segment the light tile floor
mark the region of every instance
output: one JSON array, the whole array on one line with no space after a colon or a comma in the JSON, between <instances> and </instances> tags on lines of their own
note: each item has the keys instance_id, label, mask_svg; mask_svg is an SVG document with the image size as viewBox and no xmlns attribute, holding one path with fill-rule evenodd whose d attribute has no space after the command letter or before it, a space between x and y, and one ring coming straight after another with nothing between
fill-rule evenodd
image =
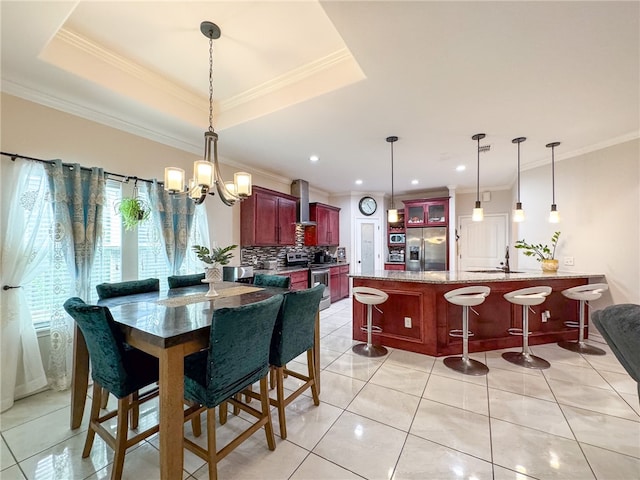
<instances>
[{"instance_id":1,"label":"light tile floor","mask_svg":"<svg viewBox=\"0 0 640 480\"><path fill-rule=\"evenodd\" d=\"M315 407L309 395L303 395L287 408L288 440L278 439L276 451L268 451L263 434L256 434L221 462L218 469L221 480L274 479L313 480L388 479L474 479L514 480L566 478L571 479L640 480L640 409L636 386L598 335L590 340L608 352L604 357L584 356L561 349L555 344L532 347L535 353L551 362L551 369L540 371L521 368L502 360L500 351L472 355L490 367L488 377L466 377L443 366L442 359L395 350L380 359L369 359L351 354L351 300L342 300L321 313L322 349L322 381L321 406ZM98 437L89 459L80 459L87 426L72 432L69 428L69 392L47 392L21 400L0 416L1 438L0 479L101 479L109 477L113 453ZM140 480L159 478L157 435L127 453L123 478ZM203 461L186 451L183 478L207 479L207 468ZM218 441L222 444L247 420L240 414L218 429ZM142 411L141 426L157 420L157 403ZM273 413L274 428L278 434L277 412ZM292 389L296 380L290 377L287 384ZM204 433L197 441L206 446ZM294 362L291 367L304 368ZM184 430L191 436L189 425Z\"/></svg>"}]
</instances>

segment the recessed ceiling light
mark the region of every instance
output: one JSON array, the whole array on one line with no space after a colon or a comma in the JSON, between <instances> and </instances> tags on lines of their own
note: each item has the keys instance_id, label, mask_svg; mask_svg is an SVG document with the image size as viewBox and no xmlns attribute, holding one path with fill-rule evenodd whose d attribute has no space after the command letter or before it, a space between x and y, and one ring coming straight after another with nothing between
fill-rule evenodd
<instances>
[{"instance_id":1,"label":"recessed ceiling light","mask_svg":"<svg viewBox=\"0 0 640 480\"><path fill-rule=\"evenodd\" d=\"M363 182L361 179L357 179L355 182L356 185L360 185L364 183Z\"/></svg>"},{"instance_id":2,"label":"recessed ceiling light","mask_svg":"<svg viewBox=\"0 0 640 480\"><path fill-rule=\"evenodd\" d=\"M460 172L466 170L466 166L464 165L460 165L456 167L456 171Z\"/></svg>"},{"instance_id":3,"label":"recessed ceiling light","mask_svg":"<svg viewBox=\"0 0 640 480\"><path fill-rule=\"evenodd\" d=\"M411 182L412 185L417 185L419 182L419 180L417 179L413 179Z\"/></svg>"},{"instance_id":4,"label":"recessed ceiling light","mask_svg":"<svg viewBox=\"0 0 640 480\"><path fill-rule=\"evenodd\" d=\"M311 155L309 158L310 161L313 162L317 162L319 159L320 158L316 155Z\"/></svg>"}]
</instances>

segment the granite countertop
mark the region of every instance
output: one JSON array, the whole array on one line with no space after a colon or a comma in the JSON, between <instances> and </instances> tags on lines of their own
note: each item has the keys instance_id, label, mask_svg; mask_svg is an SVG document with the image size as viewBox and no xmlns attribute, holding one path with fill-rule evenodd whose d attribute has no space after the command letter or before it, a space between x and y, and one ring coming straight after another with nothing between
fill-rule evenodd
<instances>
[{"instance_id":1,"label":"granite countertop","mask_svg":"<svg viewBox=\"0 0 640 480\"><path fill-rule=\"evenodd\" d=\"M275 269L254 269L254 274L268 274L272 275L294 273L294 272L305 271L309 270L309 267L303 266L292 266L290 267L278 267ZM334 266L340 266L349 265L349 262L335 262L331 263L321 265L328 268Z\"/></svg>"},{"instance_id":2,"label":"granite countertop","mask_svg":"<svg viewBox=\"0 0 640 480\"><path fill-rule=\"evenodd\" d=\"M350 274L349 276L353 278L420 283L440 284L482 282L497 282L531 280L542 280L601 277L605 274L591 273L564 272L560 271L554 273L545 273L540 270L519 270L518 273L506 273L499 271L488 273L483 272L433 271L418 272L410 271L395 271L379 270L368 274Z\"/></svg>"}]
</instances>

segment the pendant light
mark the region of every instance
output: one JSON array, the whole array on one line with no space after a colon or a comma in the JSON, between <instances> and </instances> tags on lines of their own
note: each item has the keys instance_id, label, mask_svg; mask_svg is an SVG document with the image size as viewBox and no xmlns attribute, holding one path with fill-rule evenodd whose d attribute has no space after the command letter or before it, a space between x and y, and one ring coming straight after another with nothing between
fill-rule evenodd
<instances>
[{"instance_id":1,"label":"pendant light","mask_svg":"<svg viewBox=\"0 0 640 480\"><path fill-rule=\"evenodd\" d=\"M213 128L213 40L220 38L221 32L219 27L211 22L205 21L200 24L200 32L209 39L209 129L204 133L205 139L205 145L204 160L194 161L194 176L190 179L187 192L196 204L202 204L206 198L207 194L214 195L211 188L214 184L222 202L228 206L234 205L237 200L243 200L252 194L252 183L251 174L244 172L235 172L233 182L225 182L222 178L220 171L217 150L218 135ZM184 193L185 173L183 169L174 167L166 167L165 172L164 188L171 193Z\"/></svg>"},{"instance_id":2,"label":"pendant light","mask_svg":"<svg viewBox=\"0 0 640 480\"><path fill-rule=\"evenodd\" d=\"M512 140L512 143L516 143L518 148L517 167L517 200L515 209L513 213L513 222L520 222L524 221L525 216L522 208L522 204L520 200L520 144L527 139L524 137L517 137Z\"/></svg>"},{"instance_id":3,"label":"pendant light","mask_svg":"<svg viewBox=\"0 0 640 480\"><path fill-rule=\"evenodd\" d=\"M486 134L482 133L479 133L472 136L472 139L477 141L477 195L474 209L472 215L472 221L476 222L483 221L484 217L479 195L479 169L480 161L479 163L480 155L480 140L486 137Z\"/></svg>"},{"instance_id":4,"label":"pendant light","mask_svg":"<svg viewBox=\"0 0 640 480\"><path fill-rule=\"evenodd\" d=\"M398 222L398 211L395 207L394 198L394 167L393 144L398 140L398 136L390 136L385 139L391 144L391 203L391 207L388 211L388 223L394 223Z\"/></svg>"},{"instance_id":5,"label":"pendant light","mask_svg":"<svg viewBox=\"0 0 640 480\"><path fill-rule=\"evenodd\" d=\"M552 164L551 162L552 170L552 201L551 208L549 216L549 223L559 223L560 220L559 213L557 210L557 206L555 202L555 166L554 151L555 147L559 146L561 142L553 142L546 145L546 147L552 149Z\"/></svg>"}]
</instances>

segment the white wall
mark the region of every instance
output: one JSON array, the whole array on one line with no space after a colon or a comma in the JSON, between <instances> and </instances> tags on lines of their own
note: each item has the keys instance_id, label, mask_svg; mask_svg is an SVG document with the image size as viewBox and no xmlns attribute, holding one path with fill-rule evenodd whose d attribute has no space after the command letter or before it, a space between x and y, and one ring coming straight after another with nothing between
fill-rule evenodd
<instances>
[{"instance_id":1,"label":"white wall","mask_svg":"<svg viewBox=\"0 0 640 480\"><path fill-rule=\"evenodd\" d=\"M553 231L562 231L556 255L562 270L604 274L611 291L593 306L599 308L615 303L640 303L640 140L634 140L566 160L556 161L555 167L556 181L556 201L561 218L560 224L551 224L547 222L551 201L551 166L547 165L521 173L521 196L526 212L527 220L517 226L517 237L531 242L549 244ZM519 255L519 268L540 266L535 260ZM565 256L574 256L574 267L562 265Z\"/></svg>"}]
</instances>

